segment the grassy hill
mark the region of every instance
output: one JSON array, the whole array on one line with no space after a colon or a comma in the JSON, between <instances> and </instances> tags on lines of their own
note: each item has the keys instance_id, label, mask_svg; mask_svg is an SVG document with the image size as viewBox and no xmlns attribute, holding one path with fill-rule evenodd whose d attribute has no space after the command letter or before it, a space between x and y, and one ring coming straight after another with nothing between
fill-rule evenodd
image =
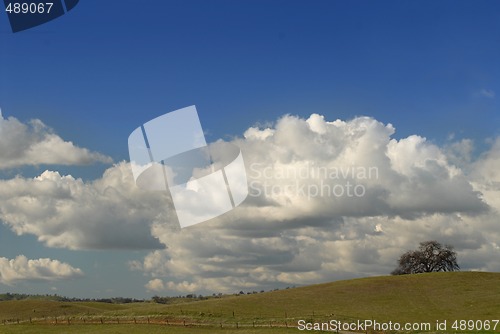
<instances>
[{"instance_id":1,"label":"grassy hill","mask_svg":"<svg viewBox=\"0 0 500 334\"><path fill-rule=\"evenodd\" d=\"M498 319L500 315L500 273L463 272L374 277L341 281L304 287L250 295L243 295L170 305L150 303L115 304L29 300L0 302L0 320L32 317L77 316L94 316L125 319L133 317L146 316L159 319L184 320L200 323L214 324L251 323L285 322L294 323L299 319L307 319L315 321L334 319L344 320L373 319L380 321L407 322L429 322L434 323L438 320L459 320Z\"/></svg>"},{"instance_id":2,"label":"grassy hill","mask_svg":"<svg viewBox=\"0 0 500 334\"><path fill-rule=\"evenodd\" d=\"M435 273L412 275L374 277L341 281L298 288L251 295L244 295L173 306L154 307L147 310L153 312L168 312L177 315L182 308L182 314L191 316L208 315L224 318L232 317L233 310L236 317L242 319L281 319L285 317L292 318L314 318L335 316L360 319L375 319L381 321L397 321L404 322L467 319L489 319L500 316L500 273L462 272L453 273ZM116 313L140 312L140 309L131 308Z\"/></svg>"}]
</instances>

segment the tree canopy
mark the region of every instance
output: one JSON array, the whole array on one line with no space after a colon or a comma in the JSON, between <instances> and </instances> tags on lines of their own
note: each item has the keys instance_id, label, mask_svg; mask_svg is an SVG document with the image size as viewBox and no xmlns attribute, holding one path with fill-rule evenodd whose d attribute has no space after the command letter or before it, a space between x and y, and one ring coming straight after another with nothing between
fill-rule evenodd
<instances>
[{"instance_id":1,"label":"tree canopy","mask_svg":"<svg viewBox=\"0 0 500 334\"><path fill-rule=\"evenodd\" d=\"M391 274L394 275L399 275L421 273L429 272L454 271L461 269L457 263L456 253L451 246L448 245L442 246L438 241L426 241L420 243L420 246L418 250L408 251L399 257L398 266Z\"/></svg>"}]
</instances>

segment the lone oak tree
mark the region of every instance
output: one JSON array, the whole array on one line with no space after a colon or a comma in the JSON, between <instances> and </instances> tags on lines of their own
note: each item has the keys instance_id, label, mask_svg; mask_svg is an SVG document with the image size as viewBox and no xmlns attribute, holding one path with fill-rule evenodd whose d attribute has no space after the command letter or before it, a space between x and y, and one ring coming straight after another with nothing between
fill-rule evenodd
<instances>
[{"instance_id":1,"label":"lone oak tree","mask_svg":"<svg viewBox=\"0 0 500 334\"><path fill-rule=\"evenodd\" d=\"M447 245L443 246L436 241L426 241L420 243L420 246L418 250L409 251L403 254L398 261L399 265L391 274L396 275L412 274L429 272L452 271L461 269L457 263L456 252L454 251L452 246Z\"/></svg>"}]
</instances>

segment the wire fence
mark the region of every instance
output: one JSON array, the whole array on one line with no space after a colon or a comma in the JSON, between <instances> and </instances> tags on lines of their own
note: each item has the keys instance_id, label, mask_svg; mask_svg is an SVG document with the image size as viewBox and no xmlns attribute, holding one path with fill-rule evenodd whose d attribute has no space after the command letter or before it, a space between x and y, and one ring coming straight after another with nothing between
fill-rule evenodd
<instances>
[{"instance_id":1,"label":"wire fence","mask_svg":"<svg viewBox=\"0 0 500 334\"><path fill-rule=\"evenodd\" d=\"M266 320L262 319L251 320L245 319L234 319L230 320L226 319L206 319L180 318L163 315L139 316L121 316L79 315L32 317L25 319L18 318L1 320L1 326L14 325L29 325L52 326L93 325L129 325L133 326L148 325L206 328L242 329L257 328L281 328L300 329L299 320L310 322L321 322L333 319L333 314L316 314L313 312L308 316L299 318L290 318ZM386 333L383 331L375 331L371 330L361 331L349 331L327 330L333 333L348 334L362 333L369 334ZM355 322L355 318L343 316L338 316L334 318L346 322Z\"/></svg>"},{"instance_id":2,"label":"wire fence","mask_svg":"<svg viewBox=\"0 0 500 334\"><path fill-rule=\"evenodd\" d=\"M297 321L250 321L223 321L219 322L197 321L190 319L181 319L169 318L158 316L114 316L110 317L90 316L59 316L57 317L29 318L30 319L6 319L2 320L2 325L30 324L37 325L67 325L94 325L98 324L105 325L113 324L142 325L148 324L153 325L178 326L189 327L198 327L241 328L260 328L264 327L269 328L275 327L288 328L297 328Z\"/></svg>"}]
</instances>

